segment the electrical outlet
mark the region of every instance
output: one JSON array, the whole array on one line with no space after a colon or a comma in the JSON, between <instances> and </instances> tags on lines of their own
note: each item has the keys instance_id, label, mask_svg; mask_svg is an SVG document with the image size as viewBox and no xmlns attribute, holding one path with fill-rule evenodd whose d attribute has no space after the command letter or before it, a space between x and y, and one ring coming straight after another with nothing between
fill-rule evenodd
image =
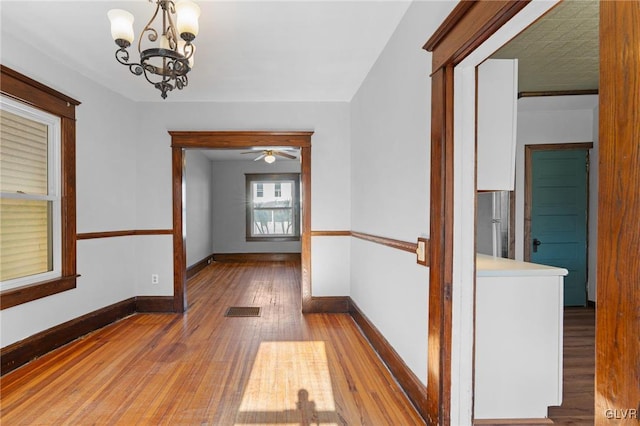
<instances>
[{"instance_id":1,"label":"electrical outlet","mask_svg":"<svg viewBox=\"0 0 640 426\"><path fill-rule=\"evenodd\" d=\"M157 274L152 274L151 277L151 283L154 284L158 284L159 282L159 275Z\"/></svg>"}]
</instances>

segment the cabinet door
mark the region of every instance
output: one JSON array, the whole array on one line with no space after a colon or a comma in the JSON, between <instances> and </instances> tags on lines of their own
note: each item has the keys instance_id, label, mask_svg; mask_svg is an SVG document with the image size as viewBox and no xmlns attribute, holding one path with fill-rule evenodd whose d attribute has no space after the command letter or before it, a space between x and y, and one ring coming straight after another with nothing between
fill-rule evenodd
<instances>
[{"instance_id":1,"label":"cabinet door","mask_svg":"<svg viewBox=\"0 0 640 426\"><path fill-rule=\"evenodd\" d=\"M517 59L490 59L478 66L477 127L477 189L482 190L514 190L515 173L516 131L517 109L517 78L518 68Z\"/></svg>"}]
</instances>

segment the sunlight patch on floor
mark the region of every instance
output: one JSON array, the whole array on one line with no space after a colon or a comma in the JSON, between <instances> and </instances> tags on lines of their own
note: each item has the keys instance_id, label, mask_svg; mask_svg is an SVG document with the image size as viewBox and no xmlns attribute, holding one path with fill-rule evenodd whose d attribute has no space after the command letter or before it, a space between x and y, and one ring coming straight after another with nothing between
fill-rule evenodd
<instances>
[{"instance_id":1,"label":"sunlight patch on floor","mask_svg":"<svg viewBox=\"0 0 640 426\"><path fill-rule=\"evenodd\" d=\"M337 426L339 418L336 412L324 341L305 341L303 342L262 342L260 346L247 384L236 420L236 425L292 425L314 425Z\"/></svg>"}]
</instances>

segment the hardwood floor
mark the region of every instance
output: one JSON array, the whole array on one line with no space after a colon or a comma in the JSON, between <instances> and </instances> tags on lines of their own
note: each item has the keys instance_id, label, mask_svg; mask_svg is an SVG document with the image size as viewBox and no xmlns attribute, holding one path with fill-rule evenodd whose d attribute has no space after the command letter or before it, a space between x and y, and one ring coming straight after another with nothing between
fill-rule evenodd
<instances>
[{"instance_id":1,"label":"hardwood floor","mask_svg":"<svg viewBox=\"0 0 640 426\"><path fill-rule=\"evenodd\" d=\"M424 423L347 314L301 314L299 262L214 263L193 277L188 284L189 310L185 315L167 314L137 314L102 329L40 358L1 378L1 423L16 425L106 424L237 425L419 425ZM258 306L263 309L259 318L230 318L223 315L229 306Z\"/></svg>"},{"instance_id":2,"label":"hardwood floor","mask_svg":"<svg viewBox=\"0 0 640 426\"><path fill-rule=\"evenodd\" d=\"M595 308L566 308L564 316L563 403L560 407L549 407L549 417L555 425L594 425L595 336Z\"/></svg>"}]
</instances>

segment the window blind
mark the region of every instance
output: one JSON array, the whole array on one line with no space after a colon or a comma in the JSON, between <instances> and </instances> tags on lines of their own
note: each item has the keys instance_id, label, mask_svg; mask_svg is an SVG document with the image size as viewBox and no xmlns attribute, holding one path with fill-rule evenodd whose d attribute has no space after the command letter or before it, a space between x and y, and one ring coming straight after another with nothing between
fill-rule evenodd
<instances>
[{"instance_id":1,"label":"window blind","mask_svg":"<svg viewBox=\"0 0 640 426\"><path fill-rule=\"evenodd\" d=\"M0 148L1 163L0 176L0 192L10 193L21 192L28 194L46 195L48 191L47 177L48 173L48 125L29 119L4 110L0 110L0 135L1 139Z\"/></svg>"},{"instance_id":2,"label":"window blind","mask_svg":"<svg viewBox=\"0 0 640 426\"><path fill-rule=\"evenodd\" d=\"M3 196L0 202L0 281L28 276L52 270L51 202L46 199L48 195L48 125L0 109L0 188ZM20 198L20 193L30 197Z\"/></svg>"}]
</instances>

